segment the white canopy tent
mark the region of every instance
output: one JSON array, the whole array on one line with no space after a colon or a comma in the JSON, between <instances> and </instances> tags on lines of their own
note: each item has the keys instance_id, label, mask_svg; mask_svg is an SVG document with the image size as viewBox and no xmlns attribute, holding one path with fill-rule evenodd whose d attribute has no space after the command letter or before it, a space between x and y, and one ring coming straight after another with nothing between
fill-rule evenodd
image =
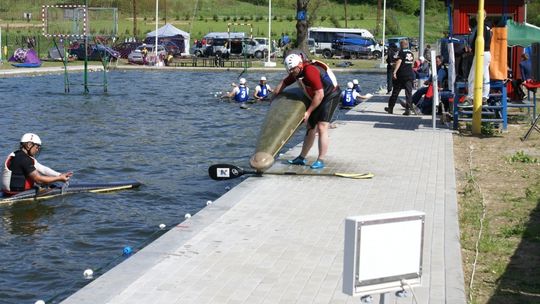
<instances>
[{"instance_id":1,"label":"white canopy tent","mask_svg":"<svg viewBox=\"0 0 540 304\"><path fill-rule=\"evenodd\" d=\"M179 35L181 35L184 39L184 52L182 52L182 55L186 55L189 54L190 44L190 34L177 28L171 24L168 23L163 26L162 27L157 29L157 34L158 38L173 37ZM146 35L147 39L149 37L156 37L156 31L152 31Z\"/></svg>"}]
</instances>

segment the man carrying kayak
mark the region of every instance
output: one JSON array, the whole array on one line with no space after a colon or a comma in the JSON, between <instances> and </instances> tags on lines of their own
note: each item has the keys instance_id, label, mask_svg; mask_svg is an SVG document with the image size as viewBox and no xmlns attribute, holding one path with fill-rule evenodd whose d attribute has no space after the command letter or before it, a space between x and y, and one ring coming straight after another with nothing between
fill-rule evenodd
<instances>
[{"instance_id":1,"label":"man carrying kayak","mask_svg":"<svg viewBox=\"0 0 540 304\"><path fill-rule=\"evenodd\" d=\"M31 133L25 133L20 140L20 148L8 156L4 164L1 183L2 183L2 191L5 195L10 196L20 192L32 189L37 184L50 184L56 182L68 182L73 173L72 172L60 173L39 163L36 158L41 149L41 140L38 135Z\"/></svg>"},{"instance_id":2,"label":"man carrying kayak","mask_svg":"<svg viewBox=\"0 0 540 304\"><path fill-rule=\"evenodd\" d=\"M292 84L296 81L300 85L311 102L304 115L303 120L307 126L307 132L305 137L300 155L293 160L289 160L289 164L300 165L306 165L307 160L305 159L315 140L317 133L319 134L318 143L319 152L317 160L310 166L313 169L321 169L325 167L324 160L328 149L329 141L328 130L331 119L337 106L340 102L341 91L337 83L336 77L327 65L319 61L305 61L301 55L293 53L287 56L284 61L288 74L278 85L273 93L275 98L286 87Z\"/></svg>"}]
</instances>

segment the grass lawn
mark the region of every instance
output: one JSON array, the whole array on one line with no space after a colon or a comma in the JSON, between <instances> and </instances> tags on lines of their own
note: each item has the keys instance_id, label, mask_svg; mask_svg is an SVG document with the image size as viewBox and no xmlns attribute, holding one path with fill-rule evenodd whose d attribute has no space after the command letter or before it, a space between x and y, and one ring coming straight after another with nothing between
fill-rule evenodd
<instances>
[{"instance_id":1,"label":"grass lawn","mask_svg":"<svg viewBox=\"0 0 540 304\"><path fill-rule=\"evenodd\" d=\"M528 141L523 142L518 138L524 135L530 124L521 122L517 124L510 124L507 133L491 136L473 137L468 130L454 136L454 150L459 208L463 265L469 303L509 304L540 303L540 133L534 132Z\"/></svg>"}]
</instances>

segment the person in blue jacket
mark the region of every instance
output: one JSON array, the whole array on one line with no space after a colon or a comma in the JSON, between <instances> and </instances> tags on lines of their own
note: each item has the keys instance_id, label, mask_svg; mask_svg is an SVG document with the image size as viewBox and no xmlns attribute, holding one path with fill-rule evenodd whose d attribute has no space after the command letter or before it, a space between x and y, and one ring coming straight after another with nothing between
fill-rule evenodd
<instances>
[{"instance_id":1,"label":"person in blue jacket","mask_svg":"<svg viewBox=\"0 0 540 304\"><path fill-rule=\"evenodd\" d=\"M347 89L342 91L342 100L341 107L344 108L351 108L358 104L359 100L359 93L354 89L354 85L353 82L348 82L347 85Z\"/></svg>"},{"instance_id":2,"label":"person in blue jacket","mask_svg":"<svg viewBox=\"0 0 540 304\"><path fill-rule=\"evenodd\" d=\"M267 80L265 76L261 76L260 83L255 87L254 98L257 100L263 100L267 98L272 91L271 87L267 84Z\"/></svg>"},{"instance_id":3,"label":"person in blue jacket","mask_svg":"<svg viewBox=\"0 0 540 304\"><path fill-rule=\"evenodd\" d=\"M239 85L235 85L233 82L234 89L229 93L228 97L233 98L236 102L240 103L244 103L248 101L249 99L249 89L247 86L247 82L245 78L240 78L239 83Z\"/></svg>"}]
</instances>

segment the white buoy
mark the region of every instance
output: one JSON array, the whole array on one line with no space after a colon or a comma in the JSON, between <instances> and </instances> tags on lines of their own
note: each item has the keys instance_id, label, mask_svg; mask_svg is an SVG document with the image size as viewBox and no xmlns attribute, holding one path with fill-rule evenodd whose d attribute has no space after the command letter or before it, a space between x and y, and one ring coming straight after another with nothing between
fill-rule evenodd
<instances>
[{"instance_id":1,"label":"white buoy","mask_svg":"<svg viewBox=\"0 0 540 304\"><path fill-rule=\"evenodd\" d=\"M36 304L46 304L45 301L41 300L39 300L34 303Z\"/></svg>"},{"instance_id":2,"label":"white buoy","mask_svg":"<svg viewBox=\"0 0 540 304\"><path fill-rule=\"evenodd\" d=\"M87 279L92 279L93 277L93 270L91 269L86 269L83 273L84 278Z\"/></svg>"},{"instance_id":3,"label":"white buoy","mask_svg":"<svg viewBox=\"0 0 540 304\"><path fill-rule=\"evenodd\" d=\"M159 225L159 227L162 231L166 226L166 225L162 223L162 224Z\"/></svg>"},{"instance_id":4,"label":"white buoy","mask_svg":"<svg viewBox=\"0 0 540 304\"><path fill-rule=\"evenodd\" d=\"M212 204L213 202L210 200L209 199L206 203L207 206Z\"/></svg>"},{"instance_id":5,"label":"white buoy","mask_svg":"<svg viewBox=\"0 0 540 304\"><path fill-rule=\"evenodd\" d=\"M191 214L187 213L185 215L185 219L187 219L191 218Z\"/></svg>"}]
</instances>

